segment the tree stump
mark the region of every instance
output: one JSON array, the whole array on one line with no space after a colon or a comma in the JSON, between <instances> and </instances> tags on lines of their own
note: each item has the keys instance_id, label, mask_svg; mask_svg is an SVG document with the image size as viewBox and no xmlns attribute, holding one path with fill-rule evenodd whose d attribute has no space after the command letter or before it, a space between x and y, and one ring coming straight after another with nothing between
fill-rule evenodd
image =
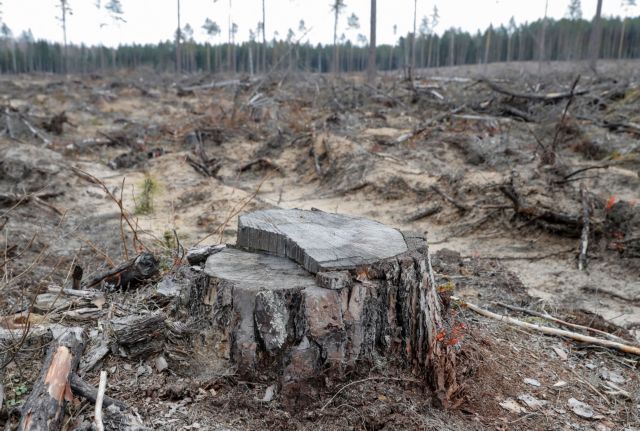
<instances>
[{"instance_id":1,"label":"tree stump","mask_svg":"<svg viewBox=\"0 0 640 431\"><path fill-rule=\"evenodd\" d=\"M294 408L312 400L327 376L340 378L348 370L368 365L382 355L397 358L425 379L445 406L450 404L459 389L456 379L454 349L440 342L450 324L447 309L436 291L426 240L419 235L405 233L373 221L318 211L288 210L266 210L240 216L237 246L226 248L208 257L204 271L210 278L210 283L192 289L189 308L196 318L208 322L198 338L209 352L232 363L241 377L248 379L274 379L279 382L284 403Z\"/></svg>"}]
</instances>

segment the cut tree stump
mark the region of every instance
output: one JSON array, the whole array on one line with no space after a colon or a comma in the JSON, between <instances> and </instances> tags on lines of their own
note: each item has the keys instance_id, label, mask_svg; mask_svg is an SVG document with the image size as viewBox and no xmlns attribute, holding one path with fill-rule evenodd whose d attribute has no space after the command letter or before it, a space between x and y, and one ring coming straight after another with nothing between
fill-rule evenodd
<instances>
[{"instance_id":1,"label":"cut tree stump","mask_svg":"<svg viewBox=\"0 0 640 431\"><path fill-rule=\"evenodd\" d=\"M207 322L200 330L195 348L229 361L242 378L258 380L271 379L279 382L283 403L293 409L313 401L328 377L344 378L346 371L367 367L383 355L397 359L423 378L444 406L452 406L459 394L455 363L455 347L442 342L451 324L448 308L437 293L425 239L419 235L407 234L373 221L318 211L288 210L266 210L240 216L237 248L228 247L208 257L204 272L211 278L209 283L192 287L189 308L195 321Z\"/></svg>"}]
</instances>

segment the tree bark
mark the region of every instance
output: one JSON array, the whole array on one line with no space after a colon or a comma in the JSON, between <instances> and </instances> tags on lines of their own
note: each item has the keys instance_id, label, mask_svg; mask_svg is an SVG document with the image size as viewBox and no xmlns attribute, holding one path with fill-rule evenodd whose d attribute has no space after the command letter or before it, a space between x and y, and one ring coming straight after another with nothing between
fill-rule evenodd
<instances>
[{"instance_id":1,"label":"tree bark","mask_svg":"<svg viewBox=\"0 0 640 431\"><path fill-rule=\"evenodd\" d=\"M423 237L404 233L372 221L316 211L288 210L268 210L240 216L237 245L241 249L227 248L210 256L204 270L212 281L191 291L189 310L194 319L205 322L195 340L194 350L210 352L219 359L228 360L244 379L273 379L280 383L284 404L290 408L299 408L309 403L323 386L326 376L343 379L349 371L365 367L381 355L398 358L423 379L444 406L451 406L461 389L456 378L455 347L444 342L444 334L452 325L447 301L443 302L436 288L426 242Z\"/></svg>"},{"instance_id":2,"label":"tree bark","mask_svg":"<svg viewBox=\"0 0 640 431\"><path fill-rule=\"evenodd\" d=\"M592 71L595 73L597 72L597 62L600 51L601 40L602 26L601 18L602 4L602 0L597 0L597 6L596 13L593 19L592 24L592 28L590 38L590 60L589 65Z\"/></svg>"}]
</instances>

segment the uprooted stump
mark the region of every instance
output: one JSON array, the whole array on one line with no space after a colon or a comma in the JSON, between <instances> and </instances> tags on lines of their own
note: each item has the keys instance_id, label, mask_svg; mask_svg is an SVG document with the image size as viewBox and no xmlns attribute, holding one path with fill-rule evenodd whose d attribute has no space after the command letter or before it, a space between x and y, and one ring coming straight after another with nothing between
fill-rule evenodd
<instances>
[{"instance_id":1,"label":"uprooted stump","mask_svg":"<svg viewBox=\"0 0 640 431\"><path fill-rule=\"evenodd\" d=\"M436 289L425 238L407 234L373 221L318 211L288 210L267 210L240 216L237 246L220 250L208 257L204 269L211 282L192 289L189 306L193 318L208 323L200 331L198 348L229 360L242 378L259 380L274 379L280 383L283 403L291 407L303 405L313 399L328 377L343 378L346 372L372 364L382 357L399 360L423 378L444 406L451 406L458 397L460 386L456 380L455 347L442 342L451 325L447 300L443 301Z\"/></svg>"}]
</instances>

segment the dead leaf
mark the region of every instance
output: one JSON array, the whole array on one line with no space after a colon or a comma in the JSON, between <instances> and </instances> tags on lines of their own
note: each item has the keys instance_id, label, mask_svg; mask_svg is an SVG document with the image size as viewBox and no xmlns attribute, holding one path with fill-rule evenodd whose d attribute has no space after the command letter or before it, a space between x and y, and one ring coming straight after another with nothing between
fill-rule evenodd
<instances>
[{"instance_id":1,"label":"dead leaf","mask_svg":"<svg viewBox=\"0 0 640 431\"><path fill-rule=\"evenodd\" d=\"M541 384L538 380L529 378L525 378L524 381L524 383L534 386L539 387L541 386Z\"/></svg>"}]
</instances>

